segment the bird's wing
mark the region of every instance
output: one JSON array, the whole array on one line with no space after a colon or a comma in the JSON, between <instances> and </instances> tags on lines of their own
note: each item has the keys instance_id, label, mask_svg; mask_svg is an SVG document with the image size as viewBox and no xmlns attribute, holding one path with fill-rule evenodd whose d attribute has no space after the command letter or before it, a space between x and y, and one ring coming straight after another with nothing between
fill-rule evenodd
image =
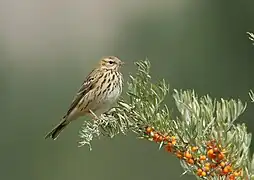
<instances>
[{"instance_id":1,"label":"bird's wing","mask_svg":"<svg viewBox=\"0 0 254 180\"><path fill-rule=\"evenodd\" d=\"M80 88L74 98L65 116L68 116L79 103L82 98L86 94L95 87L96 81L97 83L96 79L99 77L95 75L98 74L98 70L96 69L94 69L87 77L82 84Z\"/></svg>"}]
</instances>

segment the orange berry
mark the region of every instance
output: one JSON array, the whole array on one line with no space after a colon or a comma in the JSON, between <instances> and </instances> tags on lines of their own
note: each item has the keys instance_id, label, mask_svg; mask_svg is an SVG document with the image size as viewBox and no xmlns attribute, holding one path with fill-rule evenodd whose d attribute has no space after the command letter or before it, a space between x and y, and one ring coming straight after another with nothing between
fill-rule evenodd
<instances>
[{"instance_id":1,"label":"orange berry","mask_svg":"<svg viewBox=\"0 0 254 180\"><path fill-rule=\"evenodd\" d=\"M203 171L201 174L201 176L206 176L206 172Z\"/></svg>"},{"instance_id":2,"label":"orange berry","mask_svg":"<svg viewBox=\"0 0 254 180\"><path fill-rule=\"evenodd\" d=\"M181 152L177 152L176 154L177 158L181 159L182 157L182 156Z\"/></svg>"},{"instance_id":3,"label":"orange berry","mask_svg":"<svg viewBox=\"0 0 254 180\"><path fill-rule=\"evenodd\" d=\"M213 152L214 154L213 149L209 149L207 152L207 154L213 154Z\"/></svg>"},{"instance_id":4,"label":"orange berry","mask_svg":"<svg viewBox=\"0 0 254 180\"><path fill-rule=\"evenodd\" d=\"M152 127L148 127L147 126L146 131L148 134L152 132L153 130L153 128Z\"/></svg>"},{"instance_id":5,"label":"orange berry","mask_svg":"<svg viewBox=\"0 0 254 180\"><path fill-rule=\"evenodd\" d=\"M172 143L174 146L176 144L176 140L173 140Z\"/></svg>"},{"instance_id":6,"label":"orange berry","mask_svg":"<svg viewBox=\"0 0 254 180\"><path fill-rule=\"evenodd\" d=\"M201 155L200 158L200 160L206 160L206 156L205 155Z\"/></svg>"},{"instance_id":7,"label":"orange berry","mask_svg":"<svg viewBox=\"0 0 254 180\"><path fill-rule=\"evenodd\" d=\"M163 136L159 136L158 141L158 142L162 142L163 140Z\"/></svg>"},{"instance_id":8,"label":"orange berry","mask_svg":"<svg viewBox=\"0 0 254 180\"><path fill-rule=\"evenodd\" d=\"M216 153L220 150L216 147L213 148L214 153Z\"/></svg>"},{"instance_id":9,"label":"orange berry","mask_svg":"<svg viewBox=\"0 0 254 180\"><path fill-rule=\"evenodd\" d=\"M218 159L221 160L225 158L225 155L223 153L219 153L218 155Z\"/></svg>"},{"instance_id":10,"label":"orange berry","mask_svg":"<svg viewBox=\"0 0 254 180\"><path fill-rule=\"evenodd\" d=\"M191 158L190 160L189 158L187 162L190 164L194 164L194 160Z\"/></svg>"},{"instance_id":11,"label":"orange berry","mask_svg":"<svg viewBox=\"0 0 254 180\"><path fill-rule=\"evenodd\" d=\"M167 145L171 147L173 146L171 142L168 142Z\"/></svg>"},{"instance_id":12,"label":"orange berry","mask_svg":"<svg viewBox=\"0 0 254 180\"><path fill-rule=\"evenodd\" d=\"M198 169L197 171L197 175L200 176L201 176L202 172L203 172L202 169Z\"/></svg>"},{"instance_id":13,"label":"orange berry","mask_svg":"<svg viewBox=\"0 0 254 180\"><path fill-rule=\"evenodd\" d=\"M159 134L157 133L155 133L153 137L153 140L157 142L159 137Z\"/></svg>"},{"instance_id":14,"label":"orange berry","mask_svg":"<svg viewBox=\"0 0 254 180\"><path fill-rule=\"evenodd\" d=\"M165 136L164 139L164 141L169 141L170 140L170 136Z\"/></svg>"},{"instance_id":15,"label":"orange berry","mask_svg":"<svg viewBox=\"0 0 254 180\"><path fill-rule=\"evenodd\" d=\"M172 141L176 140L176 138L177 137L173 136L171 138Z\"/></svg>"},{"instance_id":16,"label":"orange berry","mask_svg":"<svg viewBox=\"0 0 254 180\"><path fill-rule=\"evenodd\" d=\"M227 165L230 171L232 171L232 169L233 169L231 164L229 164Z\"/></svg>"},{"instance_id":17,"label":"orange berry","mask_svg":"<svg viewBox=\"0 0 254 180\"><path fill-rule=\"evenodd\" d=\"M223 169L223 173L226 174L227 174L232 171L232 167L229 165L228 165Z\"/></svg>"},{"instance_id":18,"label":"orange berry","mask_svg":"<svg viewBox=\"0 0 254 180\"><path fill-rule=\"evenodd\" d=\"M232 173L229 177L229 180L235 180L235 177Z\"/></svg>"},{"instance_id":19,"label":"orange berry","mask_svg":"<svg viewBox=\"0 0 254 180\"><path fill-rule=\"evenodd\" d=\"M208 163L205 163L206 168L207 167L210 167L211 166L210 163L206 162Z\"/></svg>"},{"instance_id":20,"label":"orange berry","mask_svg":"<svg viewBox=\"0 0 254 180\"><path fill-rule=\"evenodd\" d=\"M227 169L226 166L223 170L224 175L225 174L229 173L228 167Z\"/></svg>"},{"instance_id":21,"label":"orange berry","mask_svg":"<svg viewBox=\"0 0 254 180\"><path fill-rule=\"evenodd\" d=\"M209 149L211 150L208 150L207 154L210 159L214 159L215 157L215 153L214 155L213 149Z\"/></svg>"},{"instance_id":22,"label":"orange berry","mask_svg":"<svg viewBox=\"0 0 254 180\"><path fill-rule=\"evenodd\" d=\"M225 162L222 161L220 164L221 167L224 167L225 166Z\"/></svg>"},{"instance_id":23,"label":"orange berry","mask_svg":"<svg viewBox=\"0 0 254 180\"><path fill-rule=\"evenodd\" d=\"M168 152L172 152L172 146L169 142L165 147L166 151Z\"/></svg>"},{"instance_id":24,"label":"orange berry","mask_svg":"<svg viewBox=\"0 0 254 180\"><path fill-rule=\"evenodd\" d=\"M190 149L194 152L198 150L198 147L193 147Z\"/></svg>"},{"instance_id":25,"label":"orange berry","mask_svg":"<svg viewBox=\"0 0 254 180\"><path fill-rule=\"evenodd\" d=\"M196 171L202 173L202 169L201 170L200 168Z\"/></svg>"},{"instance_id":26,"label":"orange berry","mask_svg":"<svg viewBox=\"0 0 254 180\"><path fill-rule=\"evenodd\" d=\"M210 167L209 166L205 166L204 168L204 172L205 170L206 172L210 170Z\"/></svg>"},{"instance_id":27,"label":"orange berry","mask_svg":"<svg viewBox=\"0 0 254 180\"><path fill-rule=\"evenodd\" d=\"M188 159L192 158L192 156L187 150L184 154L184 156Z\"/></svg>"},{"instance_id":28,"label":"orange berry","mask_svg":"<svg viewBox=\"0 0 254 180\"><path fill-rule=\"evenodd\" d=\"M233 175L237 177L238 176L240 176L240 172L234 172Z\"/></svg>"}]
</instances>

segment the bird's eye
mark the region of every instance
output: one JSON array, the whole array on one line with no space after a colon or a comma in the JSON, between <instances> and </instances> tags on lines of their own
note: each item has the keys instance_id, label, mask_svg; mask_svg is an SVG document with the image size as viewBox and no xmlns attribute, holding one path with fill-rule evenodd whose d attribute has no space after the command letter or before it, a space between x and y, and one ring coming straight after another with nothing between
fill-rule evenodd
<instances>
[{"instance_id":1,"label":"bird's eye","mask_svg":"<svg viewBox=\"0 0 254 180\"><path fill-rule=\"evenodd\" d=\"M113 61L109 61L109 64L113 64L114 62Z\"/></svg>"}]
</instances>

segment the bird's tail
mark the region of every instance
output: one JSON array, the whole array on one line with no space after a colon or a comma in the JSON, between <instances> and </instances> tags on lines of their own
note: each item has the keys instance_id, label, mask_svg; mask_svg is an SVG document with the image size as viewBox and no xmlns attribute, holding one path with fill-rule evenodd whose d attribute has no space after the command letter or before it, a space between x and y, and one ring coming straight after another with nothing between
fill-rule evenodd
<instances>
[{"instance_id":1,"label":"bird's tail","mask_svg":"<svg viewBox=\"0 0 254 180\"><path fill-rule=\"evenodd\" d=\"M51 139L56 140L59 135L70 122L67 121L65 117L64 117L62 121L45 136L45 139L49 138L53 138Z\"/></svg>"}]
</instances>

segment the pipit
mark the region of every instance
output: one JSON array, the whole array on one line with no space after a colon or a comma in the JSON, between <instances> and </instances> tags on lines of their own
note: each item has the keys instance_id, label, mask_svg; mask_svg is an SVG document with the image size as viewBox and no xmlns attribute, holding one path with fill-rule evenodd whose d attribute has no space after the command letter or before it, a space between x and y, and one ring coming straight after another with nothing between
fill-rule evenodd
<instances>
[{"instance_id":1,"label":"pipit","mask_svg":"<svg viewBox=\"0 0 254 180\"><path fill-rule=\"evenodd\" d=\"M123 62L115 56L110 56L101 59L97 67L93 70L90 73L82 84L65 115L63 117L61 122L51 131L44 138L49 138L50 137L55 140L66 126L76 119L82 116L91 115L96 121L95 115L100 115L105 112L108 111L117 100L122 92L123 81L123 77L120 71L120 67L122 66Z\"/></svg>"}]
</instances>

